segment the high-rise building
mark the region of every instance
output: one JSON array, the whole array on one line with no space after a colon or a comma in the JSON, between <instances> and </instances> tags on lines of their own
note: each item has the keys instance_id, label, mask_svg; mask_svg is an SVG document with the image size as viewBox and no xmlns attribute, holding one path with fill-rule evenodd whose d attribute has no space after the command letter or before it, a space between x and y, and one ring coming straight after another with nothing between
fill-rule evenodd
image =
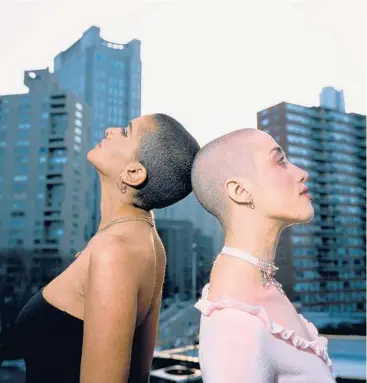
<instances>
[{"instance_id":1,"label":"high-rise building","mask_svg":"<svg viewBox=\"0 0 367 383\"><path fill-rule=\"evenodd\" d=\"M195 261L193 249L194 247L193 235L194 235L192 222L184 220L156 219L157 230L165 248L167 260L166 271L166 277L163 292L163 298L177 294L182 299L187 299L192 297L192 289L194 284L192 276L192 269Z\"/></svg>"},{"instance_id":2,"label":"high-rise building","mask_svg":"<svg viewBox=\"0 0 367 383\"><path fill-rule=\"evenodd\" d=\"M326 108L338 111L344 113L345 113L345 107L344 94L343 89L339 91L332 87L324 87L321 92L320 95L320 106Z\"/></svg>"},{"instance_id":3,"label":"high-rise building","mask_svg":"<svg viewBox=\"0 0 367 383\"><path fill-rule=\"evenodd\" d=\"M366 317L366 283L365 276L366 254L366 215L365 210L366 188L366 116L354 113L345 113L322 106L314 107L307 107L284 102L259 112L257 116L258 128L270 134L283 148L292 163L306 170L309 174L308 186L313 199L315 214L311 222L304 225L299 224L286 229L281 236L277 253L277 258L280 268L278 276L291 300L301 303L301 311L338 313L347 316L359 315Z\"/></svg>"},{"instance_id":4,"label":"high-rise building","mask_svg":"<svg viewBox=\"0 0 367 383\"><path fill-rule=\"evenodd\" d=\"M87 153L89 145L88 134L90 130L90 108L76 96L60 89L53 74L46 69L25 72L24 83L29 89L28 94L21 94L0 96L0 248L5 249L19 248L30 249L43 254L61 254L68 256L84 247L88 238L87 227L89 217L86 196L89 184L87 168L91 166L87 162Z\"/></svg>"},{"instance_id":5,"label":"high-rise building","mask_svg":"<svg viewBox=\"0 0 367 383\"><path fill-rule=\"evenodd\" d=\"M75 94L92 108L92 128L90 134L90 146L94 146L104 137L105 129L112 126L127 126L128 121L140 115L141 111L141 74L140 41L135 39L125 44L116 43L104 40L100 35L100 28L93 26L84 33L82 37L67 49L56 56L54 60L54 71L61 88ZM100 219L99 205L100 197L100 190L98 180L94 177L90 195L90 204L93 215L90 230L94 232Z\"/></svg>"},{"instance_id":6,"label":"high-rise building","mask_svg":"<svg viewBox=\"0 0 367 383\"><path fill-rule=\"evenodd\" d=\"M168 207L161 209L155 209L155 217L159 219L182 220L186 220L192 223L194 227L202 231L203 235L210 237L212 241L210 249L207 253L209 257L212 257L212 251L214 248L214 253L218 253L223 245L224 235L222 228L217 218L206 211L199 203L194 193L190 193L186 198Z\"/></svg>"}]
</instances>

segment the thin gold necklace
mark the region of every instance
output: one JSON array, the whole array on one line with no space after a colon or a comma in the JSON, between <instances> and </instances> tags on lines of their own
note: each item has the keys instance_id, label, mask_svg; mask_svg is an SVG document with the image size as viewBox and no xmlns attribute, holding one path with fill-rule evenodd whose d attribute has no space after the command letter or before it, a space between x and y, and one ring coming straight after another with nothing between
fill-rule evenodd
<instances>
[{"instance_id":1,"label":"thin gold necklace","mask_svg":"<svg viewBox=\"0 0 367 383\"><path fill-rule=\"evenodd\" d=\"M151 217L119 217L121 218L116 218L111 221L102 228L98 230L95 234L96 235L100 232L105 230L109 227L115 224L119 223L123 223L133 221L143 221L149 223L153 228L154 226L154 219ZM83 252L79 251L81 252L76 253L75 257L77 257Z\"/></svg>"}]
</instances>

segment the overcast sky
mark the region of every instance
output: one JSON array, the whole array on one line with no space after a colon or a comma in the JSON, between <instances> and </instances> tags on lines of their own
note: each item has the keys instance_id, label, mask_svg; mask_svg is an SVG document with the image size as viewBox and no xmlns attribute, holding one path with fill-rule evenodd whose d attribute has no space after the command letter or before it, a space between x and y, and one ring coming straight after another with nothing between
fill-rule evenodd
<instances>
[{"instance_id":1,"label":"overcast sky","mask_svg":"<svg viewBox=\"0 0 367 383\"><path fill-rule=\"evenodd\" d=\"M142 113L161 112L170 114L182 122L201 144L232 130L256 126L256 112L281 101L286 101L310 106L319 104L319 93L323 86L332 86L345 91L346 107L348 112L366 113L366 6L365 0L169 0L164 1L142 0L105 0L101 1L81 0L0 0L0 94L22 93L26 90L23 84L23 70L53 67L53 57L81 37L82 33L92 25L100 26L102 38L123 44L133 38L142 39Z\"/></svg>"}]
</instances>

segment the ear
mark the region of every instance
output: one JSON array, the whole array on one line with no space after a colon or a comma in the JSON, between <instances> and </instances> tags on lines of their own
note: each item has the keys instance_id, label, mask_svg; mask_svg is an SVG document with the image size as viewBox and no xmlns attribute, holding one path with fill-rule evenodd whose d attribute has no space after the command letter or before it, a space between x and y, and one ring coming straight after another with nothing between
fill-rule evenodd
<instances>
[{"instance_id":1,"label":"ear","mask_svg":"<svg viewBox=\"0 0 367 383\"><path fill-rule=\"evenodd\" d=\"M225 182L225 188L228 195L230 199L239 204L245 204L250 202L251 200L251 196L250 194L241 181L233 179L230 179Z\"/></svg>"},{"instance_id":2,"label":"ear","mask_svg":"<svg viewBox=\"0 0 367 383\"><path fill-rule=\"evenodd\" d=\"M136 161L129 163L121 174L120 177L123 181L125 183L130 186L135 187L140 185L146 181L147 177L147 172L146 168L139 162Z\"/></svg>"}]
</instances>

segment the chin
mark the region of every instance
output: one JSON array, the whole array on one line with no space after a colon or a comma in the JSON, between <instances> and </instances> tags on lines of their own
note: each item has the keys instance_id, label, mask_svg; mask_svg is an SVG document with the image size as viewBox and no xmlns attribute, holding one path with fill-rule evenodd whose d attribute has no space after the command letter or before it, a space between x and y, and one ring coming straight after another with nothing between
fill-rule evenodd
<instances>
[{"instance_id":1,"label":"chin","mask_svg":"<svg viewBox=\"0 0 367 383\"><path fill-rule=\"evenodd\" d=\"M309 222L313 219L314 215L314 210L311 204L309 204L308 208L302 209L298 214L298 216L295 223L304 224Z\"/></svg>"},{"instance_id":2,"label":"chin","mask_svg":"<svg viewBox=\"0 0 367 383\"><path fill-rule=\"evenodd\" d=\"M87 159L94 167L95 163L94 162L96 158L95 159L96 155L96 149L94 148L90 150L87 154Z\"/></svg>"},{"instance_id":3,"label":"chin","mask_svg":"<svg viewBox=\"0 0 367 383\"><path fill-rule=\"evenodd\" d=\"M284 220L286 224L285 226L288 227L297 224L304 224L308 223L313 219L314 215L314 210L311 204L309 204L309 205L306 209L305 207L301 209L294 215L288 217Z\"/></svg>"}]
</instances>

